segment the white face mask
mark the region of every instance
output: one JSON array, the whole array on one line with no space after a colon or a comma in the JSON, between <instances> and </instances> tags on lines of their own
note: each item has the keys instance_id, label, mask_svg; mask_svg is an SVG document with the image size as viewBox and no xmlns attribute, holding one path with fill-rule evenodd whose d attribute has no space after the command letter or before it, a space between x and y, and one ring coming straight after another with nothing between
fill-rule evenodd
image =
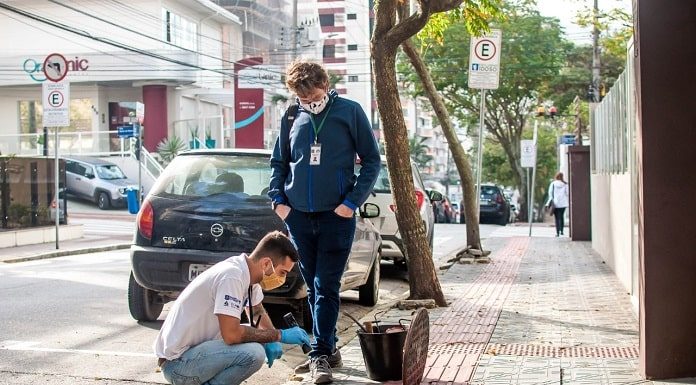
<instances>
[{"instance_id":1,"label":"white face mask","mask_svg":"<svg viewBox=\"0 0 696 385\"><path fill-rule=\"evenodd\" d=\"M315 115L321 113L325 108L328 104L329 98L328 94L325 94L323 98L318 101L311 102L307 104L303 103L300 103L301 107Z\"/></svg>"}]
</instances>

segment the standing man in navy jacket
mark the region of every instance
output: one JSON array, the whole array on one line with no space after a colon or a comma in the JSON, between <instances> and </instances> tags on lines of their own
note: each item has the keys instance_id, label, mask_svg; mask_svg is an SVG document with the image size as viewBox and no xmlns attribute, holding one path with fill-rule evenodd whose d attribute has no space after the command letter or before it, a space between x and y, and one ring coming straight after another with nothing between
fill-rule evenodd
<instances>
[{"instance_id":1,"label":"standing man in navy jacket","mask_svg":"<svg viewBox=\"0 0 696 385\"><path fill-rule=\"evenodd\" d=\"M368 118L359 104L338 96L335 90L329 90L329 76L321 65L306 61L296 61L287 68L286 83L289 90L297 95L298 110L294 117L283 116L280 134L276 142L271 160L272 173L269 190L274 210L285 222L291 238L297 246L300 256L300 269L307 286L309 303L314 323L313 332L315 338L309 360L295 369L297 373L310 371L315 384L325 384L333 381L331 369L342 365L340 354L336 347L335 329L338 317L340 281L350 252L356 225L355 212L367 199L379 174L380 154ZM356 154L360 158L362 167L356 179L354 172Z\"/></svg>"}]
</instances>

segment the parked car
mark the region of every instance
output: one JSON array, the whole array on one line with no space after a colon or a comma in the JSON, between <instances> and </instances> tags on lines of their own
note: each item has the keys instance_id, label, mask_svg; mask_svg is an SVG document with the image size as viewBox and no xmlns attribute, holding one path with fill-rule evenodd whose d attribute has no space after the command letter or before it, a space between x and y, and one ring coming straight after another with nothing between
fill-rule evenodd
<instances>
[{"instance_id":1,"label":"parked car","mask_svg":"<svg viewBox=\"0 0 696 385\"><path fill-rule=\"evenodd\" d=\"M488 220L492 220L493 222L503 226L508 223L510 216L510 204L503 194L503 189L493 184L482 184L480 193L481 198L480 203L480 221ZM465 216L463 208L460 213L460 223L465 223ZM463 200L459 207L464 208Z\"/></svg>"},{"instance_id":2,"label":"parked car","mask_svg":"<svg viewBox=\"0 0 696 385\"><path fill-rule=\"evenodd\" d=\"M449 199L443 194L442 200L433 202L433 207L436 223L456 223L457 219L457 215L453 206Z\"/></svg>"},{"instance_id":3,"label":"parked car","mask_svg":"<svg viewBox=\"0 0 696 385\"><path fill-rule=\"evenodd\" d=\"M380 172L371 195L367 198L367 202L377 204L380 209L380 217L373 220L382 237L382 259L391 260L398 264L406 265L405 248L398 226L395 213L396 207L391 190L388 171L385 157L382 157ZM437 191L428 192L425 188L416 165L412 162L411 167L414 184L414 192L423 222L425 226L427 238L432 251L434 234L434 216L431 202L442 200L442 195ZM359 170L360 166L356 164L356 174Z\"/></svg>"},{"instance_id":4,"label":"parked car","mask_svg":"<svg viewBox=\"0 0 696 385\"><path fill-rule=\"evenodd\" d=\"M137 188L137 182L126 177L120 168L115 164L98 158L73 156L66 159L66 186L68 194L95 202L100 209L104 210L114 207L127 207L127 197L126 192L128 188Z\"/></svg>"},{"instance_id":5,"label":"parked car","mask_svg":"<svg viewBox=\"0 0 696 385\"><path fill-rule=\"evenodd\" d=\"M251 253L262 237L272 230L287 231L284 222L271 210L271 202L267 194L271 171L269 164L270 152L263 150L195 150L180 154L166 167L145 199L138 214L136 234L130 251L132 264L128 293L130 314L137 320L150 321L159 318L164 303L174 299L198 275L212 265L235 254ZM381 238L378 231L367 218L379 217L379 207L373 204L365 204L360 208L352 250L341 281L341 290L358 289L360 303L369 306L375 305L379 296ZM264 303L288 304L300 312L305 327L311 323L311 314L307 305L305 284L296 265L282 286L265 293Z\"/></svg>"}]
</instances>

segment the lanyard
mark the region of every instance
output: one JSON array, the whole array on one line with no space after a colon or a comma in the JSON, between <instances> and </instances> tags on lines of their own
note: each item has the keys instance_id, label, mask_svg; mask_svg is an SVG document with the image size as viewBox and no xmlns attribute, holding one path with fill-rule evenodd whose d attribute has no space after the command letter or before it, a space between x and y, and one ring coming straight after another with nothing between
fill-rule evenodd
<instances>
[{"instance_id":1,"label":"lanyard","mask_svg":"<svg viewBox=\"0 0 696 385\"><path fill-rule=\"evenodd\" d=\"M312 123L315 135L315 141L314 139L315 144L318 143L318 135L321 130L322 129L326 119L328 117L332 104L333 103L330 103L327 110L325 115L321 121L318 127L317 127L313 117L311 113L310 114L310 119Z\"/></svg>"},{"instance_id":2,"label":"lanyard","mask_svg":"<svg viewBox=\"0 0 696 385\"><path fill-rule=\"evenodd\" d=\"M250 326L254 328L257 328L261 317L255 322L254 323L254 318L252 302L252 286L249 286L248 291L248 300L249 310Z\"/></svg>"}]
</instances>

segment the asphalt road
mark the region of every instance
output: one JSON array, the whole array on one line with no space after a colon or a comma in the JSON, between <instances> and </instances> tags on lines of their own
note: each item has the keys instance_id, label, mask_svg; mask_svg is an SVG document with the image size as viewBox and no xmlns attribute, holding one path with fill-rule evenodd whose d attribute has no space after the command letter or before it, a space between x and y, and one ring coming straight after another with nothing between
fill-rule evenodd
<instances>
[{"instance_id":1,"label":"asphalt road","mask_svg":"<svg viewBox=\"0 0 696 385\"><path fill-rule=\"evenodd\" d=\"M127 250L80 255L13 264L0 265L0 343L0 384L118 384L165 383L163 377L154 371L155 360L150 347L162 322L137 324L128 314L126 295L130 266ZM386 261L382 266L381 301L374 309L357 305L357 291L342 295L342 309L359 318L382 309L393 300L402 297L408 289L407 274ZM434 258L436 267L442 265L450 253L464 246L464 225L436 225ZM285 353L282 360L275 363L272 370L264 368L247 383L270 385L281 384L290 376L291 368L305 359L300 349L296 348ZM351 322L342 315L339 321L340 343L345 343L356 334ZM500 227L484 225L481 233L485 237ZM269 309L281 314L284 309Z\"/></svg>"}]
</instances>

